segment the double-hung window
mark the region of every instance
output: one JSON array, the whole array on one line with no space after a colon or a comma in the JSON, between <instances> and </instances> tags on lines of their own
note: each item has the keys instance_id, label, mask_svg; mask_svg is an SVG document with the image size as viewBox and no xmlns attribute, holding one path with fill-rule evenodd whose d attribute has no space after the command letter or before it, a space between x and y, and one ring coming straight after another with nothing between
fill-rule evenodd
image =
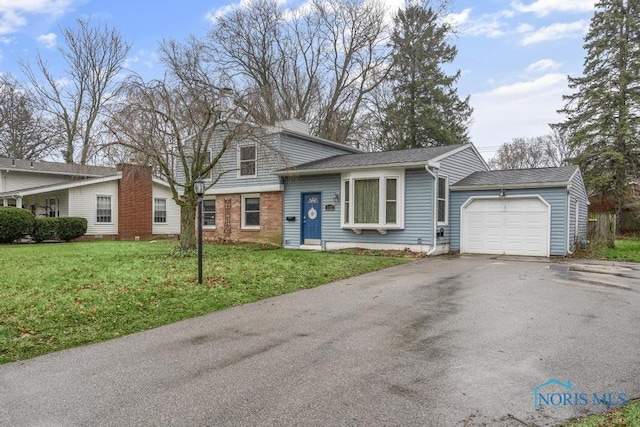
<instances>
[{"instance_id":1,"label":"double-hung window","mask_svg":"<svg viewBox=\"0 0 640 427\"><path fill-rule=\"evenodd\" d=\"M437 180L437 221L438 225L446 225L448 220L448 178L445 176L439 176Z\"/></svg>"},{"instance_id":2,"label":"double-hung window","mask_svg":"<svg viewBox=\"0 0 640 427\"><path fill-rule=\"evenodd\" d=\"M260 195L242 195L242 229L260 229Z\"/></svg>"},{"instance_id":3,"label":"double-hung window","mask_svg":"<svg viewBox=\"0 0 640 427\"><path fill-rule=\"evenodd\" d=\"M404 170L388 170L386 171L369 171L346 173L342 175L342 227L352 229L356 231L362 229L376 229L380 231L388 229L402 229L404 225Z\"/></svg>"},{"instance_id":4,"label":"double-hung window","mask_svg":"<svg viewBox=\"0 0 640 427\"><path fill-rule=\"evenodd\" d=\"M238 177L240 178L255 177L257 174L257 146L254 142L250 144L240 144L238 150Z\"/></svg>"},{"instance_id":5,"label":"double-hung window","mask_svg":"<svg viewBox=\"0 0 640 427\"><path fill-rule=\"evenodd\" d=\"M46 215L50 217L59 217L59 199L57 198L46 198L45 203Z\"/></svg>"},{"instance_id":6,"label":"double-hung window","mask_svg":"<svg viewBox=\"0 0 640 427\"><path fill-rule=\"evenodd\" d=\"M154 223L167 223L167 198L154 198Z\"/></svg>"},{"instance_id":7,"label":"double-hung window","mask_svg":"<svg viewBox=\"0 0 640 427\"><path fill-rule=\"evenodd\" d=\"M98 195L96 201L96 223L112 223L112 201L111 196Z\"/></svg>"},{"instance_id":8,"label":"double-hung window","mask_svg":"<svg viewBox=\"0 0 640 427\"><path fill-rule=\"evenodd\" d=\"M203 225L206 227L215 227L216 225L215 219L216 211L216 199L203 199Z\"/></svg>"}]
</instances>

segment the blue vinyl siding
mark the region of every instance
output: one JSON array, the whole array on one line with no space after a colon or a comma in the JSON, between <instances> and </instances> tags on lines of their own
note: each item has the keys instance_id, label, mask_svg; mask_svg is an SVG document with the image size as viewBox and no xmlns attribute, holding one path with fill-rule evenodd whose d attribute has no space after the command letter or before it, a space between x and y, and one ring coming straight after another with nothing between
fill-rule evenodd
<instances>
[{"instance_id":1,"label":"blue vinyl siding","mask_svg":"<svg viewBox=\"0 0 640 427\"><path fill-rule=\"evenodd\" d=\"M457 182L474 172L479 171L486 171L487 169L484 162L478 156L471 146L445 158L440 161L440 171L449 177L449 185L453 185Z\"/></svg>"},{"instance_id":2,"label":"blue vinyl siding","mask_svg":"<svg viewBox=\"0 0 640 427\"><path fill-rule=\"evenodd\" d=\"M433 179L424 169L406 170L405 177L405 228L401 230L389 230L384 235L375 230L362 230L361 234L355 234L351 229L341 229L341 209L340 202L333 203L334 194L341 194L341 174L335 174L287 179L285 184L284 201L284 217L295 216L297 221L284 221L283 236L285 247L298 247L300 243L300 209L301 193L318 191L322 193L323 208L322 217L322 240L332 242L392 244L417 245L419 241L424 245L431 245L433 237L433 206L432 201ZM327 204L335 204L335 211L329 211L323 210Z\"/></svg>"},{"instance_id":3,"label":"blue vinyl siding","mask_svg":"<svg viewBox=\"0 0 640 427\"><path fill-rule=\"evenodd\" d=\"M281 134L281 151L285 154L287 163L286 167L290 167L309 162L343 154L353 154L353 148L348 146L342 147L307 140L302 138L298 138L287 134Z\"/></svg>"},{"instance_id":4,"label":"blue vinyl siding","mask_svg":"<svg viewBox=\"0 0 640 427\"><path fill-rule=\"evenodd\" d=\"M566 187L560 188L543 188L521 189L511 189L507 191L509 196L520 195L540 195L551 207L550 242L550 254L563 256L567 254L567 203L568 199ZM460 223L461 207L470 197L477 196L492 196L497 197L500 190L467 190L463 191L450 191L450 227L451 233L450 250L455 251L460 251Z\"/></svg>"},{"instance_id":5,"label":"blue vinyl siding","mask_svg":"<svg viewBox=\"0 0 640 427\"><path fill-rule=\"evenodd\" d=\"M569 242L572 249L573 249L576 243L586 240L587 236L586 235L588 216L588 198L581 174L580 170L578 170L571 180L570 195L570 201L569 230ZM576 211L576 200L578 203L578 222L577 233L576 230Z\"/></svg>"}]
</instances>

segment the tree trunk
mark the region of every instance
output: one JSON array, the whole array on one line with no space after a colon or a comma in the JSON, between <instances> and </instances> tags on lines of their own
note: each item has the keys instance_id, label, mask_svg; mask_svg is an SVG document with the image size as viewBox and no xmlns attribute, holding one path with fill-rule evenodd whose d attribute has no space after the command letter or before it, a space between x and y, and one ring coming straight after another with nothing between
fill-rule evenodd
<instances>
[{"instance_id":1,"label":"tree trunk","mask_svg":"<svg viewBox=\"0 0 640 427\"><path fill-rule=\"evenodd\" d=\"M197 204L197 198L194 193L192 196L191 194L187 195L185 191L185 199L180 208L181 214L181 223L180 246L181 250L192 250L197 248L196 235L196 220L195 220Z\"/></svg>"}]
</instances>

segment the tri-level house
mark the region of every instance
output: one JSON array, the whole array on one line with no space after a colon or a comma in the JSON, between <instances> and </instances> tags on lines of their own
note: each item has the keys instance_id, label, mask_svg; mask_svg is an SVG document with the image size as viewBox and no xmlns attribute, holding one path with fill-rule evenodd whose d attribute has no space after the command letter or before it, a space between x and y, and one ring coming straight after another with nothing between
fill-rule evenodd
<instances>
[{"instance_id":1,"label":"tri-level house","mask_svg":"<svg viewBox=\"0 0 640 427\"><path fill-rule=\"evenodd\" d=\"M0 206L12 206L29 209L37 216L62 217L85 217L88 223L86 237L93 238L130 239L180 234L180 211L173 200L167 183L152 176L151 166L124 164L113 167L90 166L0 158Z\"/></svg>"},{"instance_id":2,"label":"tri-level house","mask_svg":"<svg viewBox=\"0 0 640 427\"><path fill-rule=\"evenodd\" d=\"M333 249L351 247L406 249L434 254L456 252L546 256L570 254L577 242L586 239L587 199L580 171L575 166L514 171L491 171L472 143L397 151L365 153L350 147L310 136L306 124L291 119L267 130L261 141L240 141L221 158L217 172L229 171L206 192L204 200L204 228L206 237L218 239L268 241L292 249Z\"/></svg>"}]
</instances>

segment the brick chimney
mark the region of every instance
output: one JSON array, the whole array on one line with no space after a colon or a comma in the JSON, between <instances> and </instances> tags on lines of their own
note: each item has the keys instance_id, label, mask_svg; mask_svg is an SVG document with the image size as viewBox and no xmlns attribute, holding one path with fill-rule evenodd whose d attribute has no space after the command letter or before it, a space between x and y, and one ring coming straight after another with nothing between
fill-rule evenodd
<instances>
[{"instance_id":1,"label":"brick chimney","mask_svg":"<svg viewBox=\"0 0 640 427\"><path fill-rule=\"evenodd\" d=\"M118 188L118 213L119 211L118 237L122 239L133 239L137 237L143 238L152 236L153 212L152 177L152 167L134 164L119 164L116 169L122 173L122 177L119 181Z\"/></svg>"}]
</instances>

